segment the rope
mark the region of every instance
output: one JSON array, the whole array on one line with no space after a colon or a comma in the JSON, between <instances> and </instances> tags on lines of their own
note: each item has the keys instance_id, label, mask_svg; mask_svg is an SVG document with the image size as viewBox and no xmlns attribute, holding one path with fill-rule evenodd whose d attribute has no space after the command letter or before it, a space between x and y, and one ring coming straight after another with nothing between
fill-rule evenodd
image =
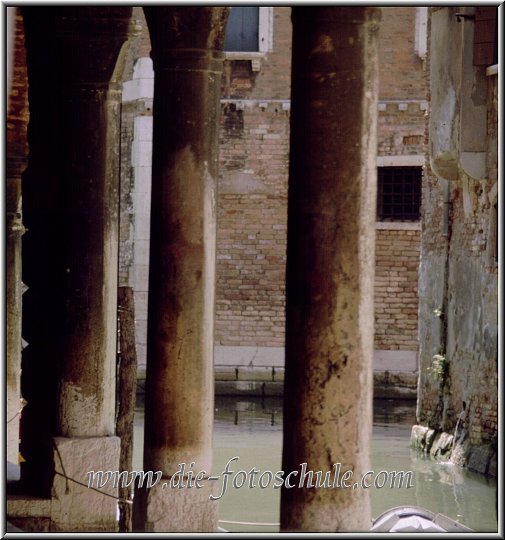
<instances>
[{"instance_id":1,"label":"rope","mask_svg":"<svg viewBox=\"0 0 505 540\"><path fill-rule=\"evenodd\" d=\"M280 526L280 523L276 523L258 522L252 522L234 521L222 520L218 520L219 523L231 524L242 525L246 525L267 526Z\"/></svg>"},{"instance_id":2,"label":"rope","mask_svg":"<svg viewBox=\"0 0 505 540\"><path fill-rule=\"evenodd\" d=\"M69 480L77 484L87 488L95 491L101 494L115 499L121 502L123 502L129 504L133 504L133 501L126 499L121 498L111 494L105 492L81 482L69 477L65 474L55 471L55 475L56 474L63 477L67 480Z\"/></svg>"},{"instance_id":3,"label":"rope","mask_svg":"<svg viewBox=\"0 0 505 540\"><path fill-rule=\"evenodd\" d=\"M18 410L12 418L7 421L7 425L8 424L14 420L21 414L22 410L21 408L20 410Z\"/></svg>"},{"instance_id":4,"label":"rope","mask_svg":"<svg viewBox=\"0 0 505 540\"><path fill-rule=\"evenodd\" d=\"M66 493L68 494L69 490L68 481L70 481L87 488L97 492L105 496L107 496L124 503L129 504L133 504L132 500L121 498L117 496L110 494L88 485L75 479L70 477L66 474L65 469L61 455L59 449L54 440L53 439L53 444L55 448L59 458L60 464L64 472L55 471L55 475L56 474L66 479L67 482L66 487Z\"/></svg>"}]
</instances>

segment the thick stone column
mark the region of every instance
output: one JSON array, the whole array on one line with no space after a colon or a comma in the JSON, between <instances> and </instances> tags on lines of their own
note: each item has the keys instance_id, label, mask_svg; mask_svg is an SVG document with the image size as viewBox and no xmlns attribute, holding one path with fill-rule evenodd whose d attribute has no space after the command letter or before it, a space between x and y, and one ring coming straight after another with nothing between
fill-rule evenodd
<instances>
[{"instance_id":1,"label":"thick stone column","mask_svg":"<svg viewBox=\"0 0 505 540\"><path fill-rule=\"evenodd\" d=\"M213 394L213 338L215 282L216 193L218 152L218 120L222 58L221 52L228 8L144 7L151 36L153 61L155 69L151 225L145 423L144 470L161 470L164 479L174 475L180 463L194 464L193 470L210 472L212 464ZM210 485L203 489L150 489L138 495L137 501L145 497L135 516L136 528L152 531L216 531L216 502L209 501Z\"/></svg>"},{"instance_id":2,"label":"thick stone column","mask_svg":"<svg viewBox=\"0 0 505 540\"><path fill-rule=\"evenodd\" d=\"M35 98L32 134L34 154L25 183L29 200L27 270L33 289L28 304L28 340L26 384L30 386L35 403L45 406L44 415L54 415L56 421L47 427L52 438L52 460L55 474L52 486L52 526L54 530L116 530L116 500L62 478L64 474L87 485L87 471L118 468L119 460L119 439L115 436L115 391L118 223L119 133L120 89L115 77L123 46L128 37L131 8L65 7L52 9L44 16L49 37L38 35L37 8L26 10L32 33L29 45L46 44L45 55L53 55L47 69L54 79L47 81L47 74L31 66L35 86L42 85L42 94L49 97L47 106L52 116L39 109L45 105ZM35 388L36 359L48 363L52 378L51 385L46 391L55 393L51 401L41 401ZM27 461L32 461L36 442L32 437ZM43 328L49 326L47 336L36 329L37 320ZM41 194L46 179L51 199ZM45 269L44 248L46 244L50 258ZM45 315L50 317L49 325L39 320ZM40 468L50 468L50 463L40 463ZM42 182L42 188L34 186L34 182ZM45 132L50 144L42 140ZM48 155L40 156L44 146ZM53 238L43 233L58 233ZM37 206L36 194L42 195Z\"/></svg>"},{"instance_id":3,"label":"thick stone column","mask_svg":"<svg viewBox=\"0 0 505 540\"><path fill-rule=\"evenodd\" d=\"M57 20L57 37L62 50L61 107L61 127L66 139L60 155L64 197L63 220L64 225L63 288L64 299L63 360L59 395L59 434L66 437L109 436L114 434L115 416L115 376L118 236L119 140L120 84L114 80L114 73L122 47L128 36L130 9L116 8L66 9Z\"/></svg>"},{"instance_id":4,"label":"thick stone column","mask_svg":"<svg viewBox=\"0 0 505 540\"><path fill-rule=\"evenodd\" d=\"M297 487L281 489L281 530L297 532L320 531L329 532L368 531L371 524L369 494L365 489L333 487L335 464L341 463L340 478L346 470L352 470L354 484L370 467L369 453L372 423L373 296L376 174L375 166L378 81L377 38L380 11L376 8L344 7L294 7L293 12L293 56L290 165L288 212L285 402L284 410L283 471L299 471L289 481ZM326 473L330 470L330 487L311 488L299 486L302 462L308 471L322 471L322 484Z\"/></svg>"},{"instance_id":5,"label":"thick stone column","mask_svg":"<svg viewBox=\"0 0 505 540\"><path fill-rule=\"evenodd\" d=\"M7 89L8 104L7 109L5 200L6 218L6 242L5 246L6 266L5 282L6 290L6 378L7 402L6 416L7 420L7 461L18 465L20 413L21 407L20 375L21 371L22 329L22 294L23 290L21 270L21 238L25 230L22 221L21 186L21 176L26 164L28 151L27 140L28 108L26 70L26 54L24 44L24 29L19 8L7 7L7 36L8 40L7 63L8 70Z\"/></svg>"}]
</instances>

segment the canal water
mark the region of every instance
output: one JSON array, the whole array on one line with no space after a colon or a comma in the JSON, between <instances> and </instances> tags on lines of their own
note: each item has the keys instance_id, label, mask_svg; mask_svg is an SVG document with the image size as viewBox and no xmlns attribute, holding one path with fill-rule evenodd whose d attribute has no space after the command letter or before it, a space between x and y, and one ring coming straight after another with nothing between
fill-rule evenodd
<instances>
[{"instance_id":1,"label":"canal water","mask_svg":"<svg viewBox=\"0 0 505 540\"><path fill-rule=\"evenodd\" d=\"M412 487L385 486L380 489L371 487L372 516L376 518L384 511L396 506L415 505L437 513L442 513L462 523L477 532L497 532L497 481L447 463L438 463L411 450L409 445L411 428L415 421L415 401L375 400L374 405L374 421L372 447L372 467L375 473L382 471L412 471ZM220 475L231 458L238 457L230 466L232 471L259 469L257 477L265 471L281 471L282 433L282 400L277 398L242 398L217 396L215 401L214 452L213 474ZM234 488L230 479L219 503L219 526L232 532L279 532L280 489L273 489L274 482L263 489L259 487L249 488L246 483L242 488ZM142 470L143 409L136 411L134 443L134 469ZM219 480L218 495L222 489L222 480Z\"/></svg>"}]
</instances>

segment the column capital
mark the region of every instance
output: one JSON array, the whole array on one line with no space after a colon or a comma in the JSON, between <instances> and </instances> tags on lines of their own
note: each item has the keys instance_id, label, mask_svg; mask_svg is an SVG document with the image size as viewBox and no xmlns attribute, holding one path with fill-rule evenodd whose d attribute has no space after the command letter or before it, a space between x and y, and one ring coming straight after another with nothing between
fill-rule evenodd
<instances>
[{"instance_id":1,"label":"column capital","mask_svg":"<svg viewBox=\"0 0 505 540\"><path fill-rule=\"evenodd\" d=\"M154 70L185 71L205 71L221 73L223 64L224 56L224 52L208 49L180 48L167 49L169 48L162 48L153 55Z\"/></svg>"}]
</instances>

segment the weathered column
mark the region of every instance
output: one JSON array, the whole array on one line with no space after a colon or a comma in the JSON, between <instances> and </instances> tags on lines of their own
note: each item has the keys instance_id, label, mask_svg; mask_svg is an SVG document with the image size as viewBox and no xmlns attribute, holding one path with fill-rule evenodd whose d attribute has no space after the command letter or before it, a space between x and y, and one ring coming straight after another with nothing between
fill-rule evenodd
<instances>
[{"instance_id":1,"label":"weathered column","mask_svg":"<svg viewBox=\"0 0 505 540\"><path fill-rule=\"evenodd\" d=\"M64 244L62 261L63 287L62 365L59 395L58 434L65 437L109 436L114 434L115 418L115 391L118 222L119 134L120 85L113 77L122 47L128 36L131 9L116 8L62 9L56 21L57 42L61 50L60 95L62 142L60 157L62 184L62 218Z\"/></svg>"},{"instance_id":2,"label":"weathered column","mask_svg":"<svg viewBox=\"0 0 505 540\"><path fill-rule=\"evenodd\" d=\"M218 120L223 41L228 8L189 7L144 7L151 36L155 81L154 96L153 157L149 290L145 422L144 470L163 471L163 483L176 472L180 463L186 463L186 471L194 463L193 470L210 472L212 465L213 391L213 343L215 276L216 194L218 151ZM216 531L216 502L209 500L210 482L204 488L162 489L160 485L140 493L136 500L139 505L134 517L135 527L150 531Z\"/></svg>"},{"instance_id":3,"label":"weathered column","mask_svg":"<svg viewBox=\"0 0 505 540\"><path fill-rule=\"evenodd\" d=\"M6 375L7 407L6 411L7 423L7 461L18 465L20 415L21 405L20 377L21 371L21 351L22 347L21 326L22 318L21 301L23 288L21 270L21 240L24 230L22 219L21 190L21 175L25 167L28 150L27 141L28 108L26 70L26 54L24 46L24 31L22 19L19 9L14 7L7 7L8 60L8 65L6 155L6 183L5 190L6 228L5 262L6 266L5 282L6 290Z\"/></svg>"},{"instance_id":4,"label":"weathered column","mask_svg":"<svg viewBox=\"0 0 505 540\"><path fill-rule=\"evenodd\" d=\"M7 408L6 412L7 424L7 460L11 463L18 465L20 425L21 397L20 385L22 340L21 336L22 292L21 269L21 238L24 231L21 216L20 177L7 179L6 200L7 211L6 236L6 303L7 311L6 344L6 364Z\"/></svg>"},{"instance_id":5,"label":"weathered column","mask_svg":"<svg viewBox=\"0 0 505 540\"><path fill-rule=\"evenodd\" d=\"M52 458L55 474L52 486L51 518L53 530L115 530L117 501L64 478L69 477L87 485L87 471L116 470L119 464L119 440L115 435L115 389L118 222L119 133L120 88L114 77L123 46L128 37L131 8L65 7L51 9L49 54L54 55L49 67L53 80L41 81L42 74L33 69L36 84L54 84L47 105L53 116L49 118L51 125L41 126L38 108L44 105L35 101L33 135L35 148L34 159L26 183L30 201L30 219L34 228L28 232L29 247L27 264L44 266L43 245L57 243L57 250L49 246L49 254L55 257L47 263L52 272L40 271L53 288L47 293L35 270L30 271L34 283L29 327L33 340L29 357L50 363L54 379L54 408L44 412L55 416L55 422L50 428L54 436ZM48 188L54 199L44 208L45 196L37 207L33 181L44 182L46 173L49 177ZM37 318L44 317L44 304L48 299L50 303L47 312L51 317L48 335L44 336L35 329ZM50 157L41 158L39 153L44 130L52 142L47 149ZM31 29L37 25L37 8L27 11ZM37 385L30 364L27 376L31 385ZM45 237L40 233L52 230L58 237ZM109 484L104 490L111 494L117 491ZM44 224L40 214L49 210ZM33 245L36 240L43 241L42 246Z\"/></svg>"},{"instance_id":6,"label":"weathered column","mask_svg":"<svg viewBox=\"0 0 505 540\"><path fill-rule=\"evenodd\" d=\"M286 338L286 369L284 413L283 468L284 472L299 471L289 479L292 488L283 487L281 497L281 530L297 532L320 531L329 532L368 531L371 524L369 494L365 489L333 487L339 462L341 475L351 469L353 484L370 468L369 454L372 422L372 390L374 238L376 175L375 165L378 80L377 55L378 9L354 7L294 7L293 12L293 55L291 133L288 215ZM303 462L307 471L322 471L321 485L330 471L329 487L308 488L309 477L301 477Z\"/></svg>"}]
</instances>

